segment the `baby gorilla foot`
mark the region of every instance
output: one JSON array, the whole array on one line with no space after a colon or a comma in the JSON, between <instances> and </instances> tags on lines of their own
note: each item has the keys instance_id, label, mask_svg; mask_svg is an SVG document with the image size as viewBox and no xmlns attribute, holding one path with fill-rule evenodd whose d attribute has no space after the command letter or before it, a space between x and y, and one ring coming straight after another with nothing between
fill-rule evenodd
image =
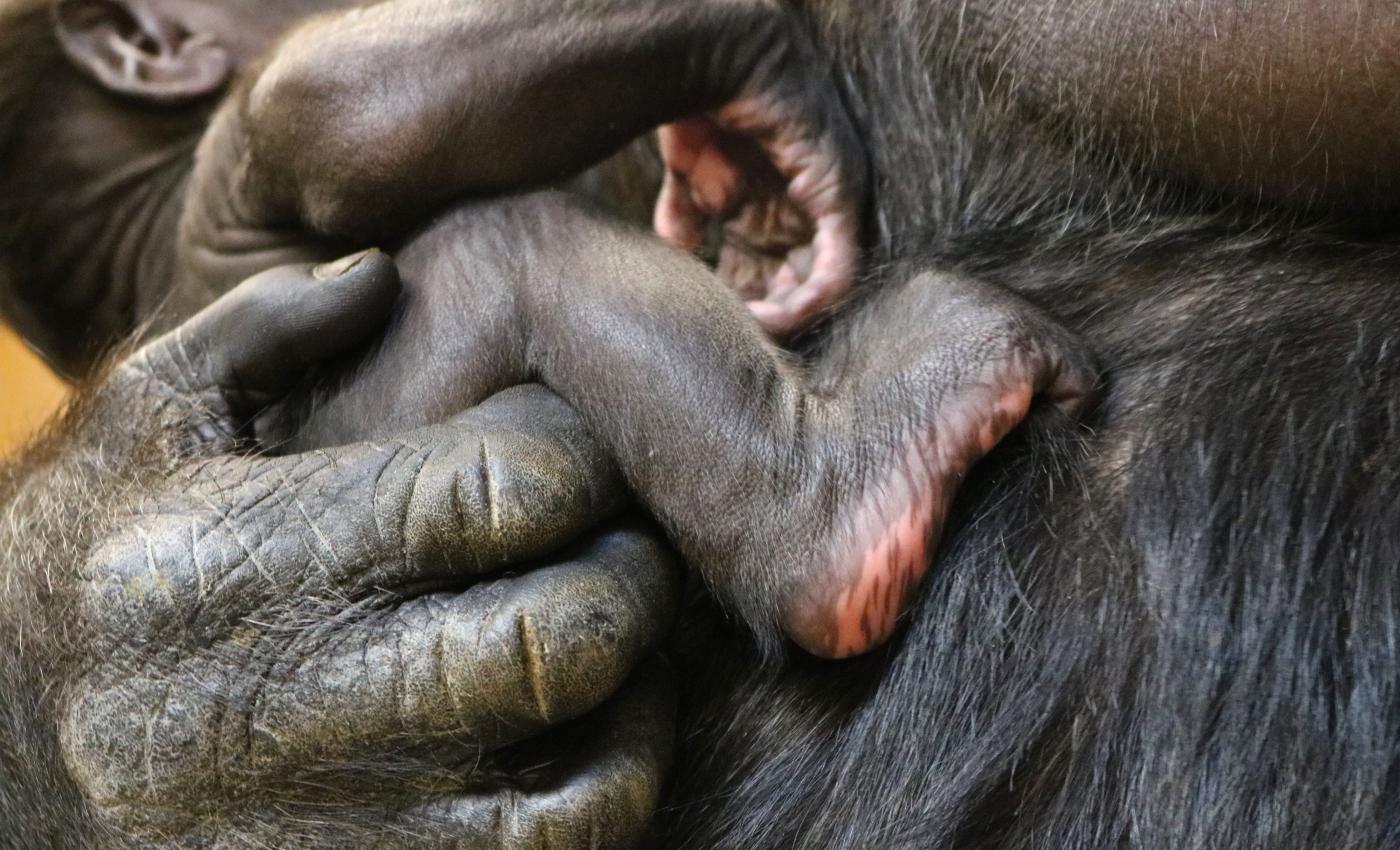
<instances>
[{"instance_id":1,"label":"baby gorilla foot","mask_svg":"<svg viewBox=\"0 0 1400 850\"><path fill-rule=\"evenodd\" d=\"M865 192L865 164L860 145L829 81L809 79L819 65L803 44L791 44L754 76L744 92L716 111L661 127L658 140L667 171L654 216L657 233L686 250L698 249L712 219L725 224L719 267L721 275L743 296L760 324L772 335L786 338L807 328L849 291L856 264L861 206Z\"/></svg>"},{"instance_id":2,"label":"baby gorilla foot","mask_svg":"<svg viewBox=\"0 0 1400 850\"><path fill-rule=\"evenodd\" d=\"M951 502L969 470L1026 417L1036 396L1077 417L1093 394L1098 378L1082 344L1036 311L1003 294L980 292L969 297L961 293L937 307L940 330L931 334L917 361L872 378L842 403L848 433L883 433L879 446L856 438L834 442L818 474L842 483L836 497L847 501L812 560L817 572L803 571L805 584L793 588L783 614L783 628L802 648L821 657L842 658L867 652L888 640L930 564ZM870 419L912 404L919 416L879 426ZM975 290L978 285L944 278L939 285Z\"/></svg>"}]
</instances>

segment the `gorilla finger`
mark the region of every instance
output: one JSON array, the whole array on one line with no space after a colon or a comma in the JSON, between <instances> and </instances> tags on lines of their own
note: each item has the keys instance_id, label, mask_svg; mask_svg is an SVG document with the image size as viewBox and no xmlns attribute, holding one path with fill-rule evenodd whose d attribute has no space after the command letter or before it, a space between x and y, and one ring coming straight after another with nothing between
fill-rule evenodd
<instances>
[{"instance_id":1,"label":"gorilla finger","mask_svg":"<svg viewBox=\"0 0 1400 850\"><path fill-rule=\"evenodd\" d=\"M588 723L589 731L566 729L568 740L559 742L559 750L570 754L550 767L546 776L522 777L521 787L464 794L455 798L436 800L401 814L396 825L398 834L389 846L412 850L490 847L505 850L554 850L632 847L642 836L656 808L670 762L674 739L675 702L669 677L650 666L635 682L628 685L618 697L579 724Z\"/></svg>"},{"instance_id":2,"label":"gorilla finger","mask_svg":"<svg viewBox=\"0 0 1400 850\"><path fill-rule=\"evenodd\" d=\"M658 539L634 527L613 531L570 553L568 561L515 578L473 587L460 594L438 593L411 599L383 619L366 619L339 641L295 662L295 674L278 678L285 683L265 694L253 712L253 757L259 766L328 764L382 753L448 746L460 742L491 748L528 737L549 726L579 716L609 697L638 663L655 649L671 625L679 601L679 567Z\"/></svg>"},{"instance_id":3,"label":"gorilla finger","mask_svg":"<svg viewBox=\"0 0 1400 850\"><path fill-rule=\"evenodd\" d=\"M304 376L305 369L363 343L386 323L399 293L399 276L391 258L372 249L322 266L301 265L280 267L250 278L170 333L151 343L143 352L154 373L172 387L193 394L211 393L221 397L230 415L246 415L280 397Z\"/></svg>"},{"instance_id":4,"label":"gorilla finger","mask_svg":"<svg viewBox=\"0 0 1400 850\"><path fill-rule=\"evenodd\" d=\"M622 505L626 491L612 463L587 433L574 410L542 388L521 388L506 392L450 422L413 431L391 441L347 445L298 455L218 459L191 464L162 504L122 541L137 554L136 569L145 573L148 560L160 566L165 587L191 604L211 587L230 611L246 611L287 593L330 600L358 600L382 591L482 576L559 549ZM147 559L141 540L169 541Z\"/></svg>"},{"instance_id":5,"label":"gorilla finger","mask_svg":"<svg viewBox=\"0 0 1400 850\"><path fill-rule=\"evenodd\" d=\"M406 480L401 476L378 479L387 498L378 504L376 522L381 528L398 521L405 563L384 562L390 571L377 579L385 584L437 575L480 575L553 552L620 508L626 499L626 488L613 463L568 404L539 385L508 389L433 430L436 445L430 444L417 473Z\"/></svg>"},{"instance_id":6,"label":"gorilla finger","mask_svg":"<svg viewBox=\"0 0 1400 850\"><path fill-rule=\"evenodd\" d=\"M65 746L86 772L89 790L104 803L135 799L178 801L195 784L217 777L241 777L250 783L312 773L333 784L386 781L371 765L401 765L390 772L400 780L438 775L442 754L475 761L483 750L580 714L602 702L666 633L677 610L680 580L677 567L661 544L635 529L623 529L573 553L571 560L523 578L474 589L457 598L445 594L411 601L400 610L352 622L344 611L258 638L244 627L236 645L212 646L198 658L169 670L160 659L146 665L99 666L89 673L66 721ZM148 585L107 595L115 605L99 605L113 646L158 643L184 611L160 610L165 593ZM203 634L234 620L211 605L220 623L191 622Z\"/></svg>"}]
</instances>

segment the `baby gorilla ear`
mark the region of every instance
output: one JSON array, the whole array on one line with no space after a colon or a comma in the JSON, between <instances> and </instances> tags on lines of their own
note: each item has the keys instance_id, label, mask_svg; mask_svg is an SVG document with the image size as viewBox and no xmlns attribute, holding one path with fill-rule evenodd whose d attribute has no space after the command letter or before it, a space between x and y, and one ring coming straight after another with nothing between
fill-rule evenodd
<instances>
[{"instance_id":1,"label":"baby gorilla ear","mask_svg":"<svg viewBox=\"0 0 1400 850\"><path fill-rule=\"evenodd\" d=\"M228 51L208 34L191 31L168 0L57 0L53 8L55 30L66 56L80 70L113 93L161 103L180 103L218 94L230 77L234 63Z\"/></svg>"}]
</instances>

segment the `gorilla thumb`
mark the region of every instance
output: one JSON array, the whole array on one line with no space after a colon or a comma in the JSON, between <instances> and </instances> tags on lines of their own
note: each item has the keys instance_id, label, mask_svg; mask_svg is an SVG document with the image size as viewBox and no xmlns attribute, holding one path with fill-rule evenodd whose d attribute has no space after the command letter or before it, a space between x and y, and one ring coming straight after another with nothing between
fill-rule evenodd
<instances>
[{"instance_id":1,"label":"gorilla thumb","mask_svg":"<svg viewBox=\"0 0 1400 850\"><path fill-rule=\"evenodd\" d=\"M279 267L248 279L179 327L151 343L139 358L168 386L177 392L223 402L221 412L234 417L249 415L282 397L303 378L306 370L327 359L345 353L368 341L386 323L401 288L394 261L374 248L321 266L301 265Z\"/></svg>"}]
</instances>

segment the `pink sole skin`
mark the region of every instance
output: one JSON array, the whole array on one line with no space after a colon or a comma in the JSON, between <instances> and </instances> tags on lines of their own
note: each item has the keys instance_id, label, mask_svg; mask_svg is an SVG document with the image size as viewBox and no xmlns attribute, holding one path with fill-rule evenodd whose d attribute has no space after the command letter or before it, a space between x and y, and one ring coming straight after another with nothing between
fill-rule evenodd
<instances>
[{"instance_id":1,"label":"pink sole skin","mask_svg":"<svg viewBox=\"0 0 1400 850\"><path fill-rule=\"evenodd\" d=\"M891 638L911 598L926 573L954 493L967 471L1027 415L1034 393L1029 382L1006 389L991 405L972 405L953 429L931 429L910 445L903 461L878 487L868 489L850 527L853 531L850 555L835 562L835 571L845 578L823 597L806 593L787 619L789 635L811 655L839 660L868 652Z\"/></svg>"}]
</instances>

